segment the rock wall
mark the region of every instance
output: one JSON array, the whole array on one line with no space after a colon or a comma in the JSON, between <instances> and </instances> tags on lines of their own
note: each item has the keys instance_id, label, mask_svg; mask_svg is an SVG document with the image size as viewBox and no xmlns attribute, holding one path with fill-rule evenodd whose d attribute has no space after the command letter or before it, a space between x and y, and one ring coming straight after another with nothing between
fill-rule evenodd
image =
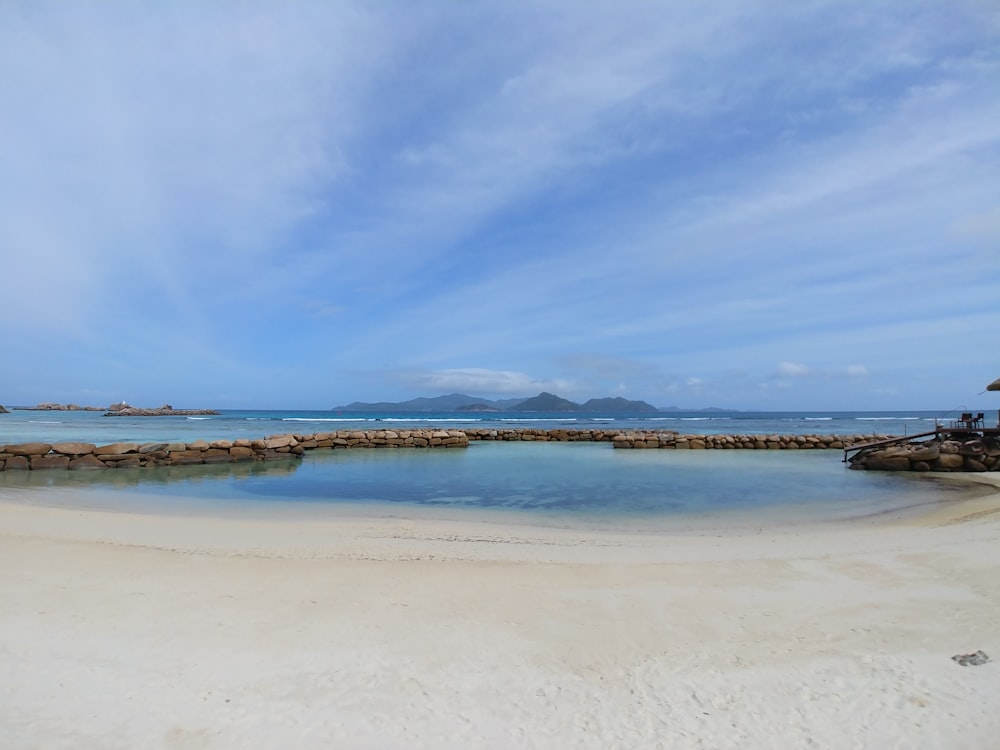
<instances>
[{"instance_id":1,"label":"rock wall","mask_svg":"<svg viewBox=\"0 0 1000 750\"><path fill-rule=\"evenodd\" d=\"M0 470L70 469L77 470L227 463L299 458L306 450L321 449L394 447L405 448L440 448L467 447L468 439L464 432L453 430L409 430L401 431L377 430L373 431L345 431L307 435L282 434L257 440L243 439L206 442L202 440L191 443L144 443L123 442L104 445L80 442L8 444L0 446Z\"/></svg>"},{"instance_id":2,"label":"rock wall","mask_svg":"<svg viewBox=\"0 0 1000 750\"><path fill-rule=\"evenodd\" d=\"M1000 441L995 437L957 439L951 436L945 436L927 441L907 443L876 449L860 451L849 459L850 468L889 471L932 471L943 472L966 471L976 472L1000 470Z\"/></svg>"},{"instance_id":3,"label":"rock wall","mask_svg":"<svg viewBox=\"0 0 1000 750\"><path fill-rule=\"evenodd\" d=\"M699 435L656 432L620 433L613 438L614 448L651 449L745 449L768 450L831 449L842 449L847 444L868 437L853 435L848 436L840 435L731 435L727 434Z\"/></svg>"},{"instance_id":4,"label":"rock wall","mask_svg":"<svg viewBox=\"0 0 1000 750\"><path fill-rule=\"evenodd\" d=\"M853 443L889 437L878 435L801 435L683 434L668 430L630 431L593 429L574 430L560 429L520 429L464 429L470 440L529 441L568 441L611 442L615 448L629 449L841 449Z\"/></svg>"},{"instance_id":5,"label":"rock wall","mask_svg":"<svg viewBox=\"0 0 1000 750\"><path fill-rule=\"evenodd\" d=\"M885 435L807 435L685 434L663 430L656 431L587 429L499 429L477 428L460 430L417 429L407 430L347 430L310 434L282 434L254 440L248 439L144 444L125 442L102 445L81 442L0 444L0 470L69 469L73 470L247 462L299 458L308 450L364 448L466 448L471 441L610 442L615 449L661 449L686 450L735 449L763 450L844 449L856 444L892 438ZM896 445L879 450L863 450L850 459L850 468L926 471L985 471L1000 468L1000 442L991 438L979 440L944 440Z\"/></svg>"}]
</instances>

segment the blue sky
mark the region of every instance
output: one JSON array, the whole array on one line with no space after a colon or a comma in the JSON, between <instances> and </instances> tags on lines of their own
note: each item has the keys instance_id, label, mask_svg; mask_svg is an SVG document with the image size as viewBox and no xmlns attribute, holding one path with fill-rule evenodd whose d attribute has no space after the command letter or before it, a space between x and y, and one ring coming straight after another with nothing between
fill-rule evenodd
<instances>
[{"instance_id":1,"label":"blue sky","mask_svg":"<svg viewBox=\"0 0 1000 750\"><path fill-rule=\"evenodd\" d=\"M545 389L575 400L617 395L667 406L754 409L996 409L1000 394L978 395L1000 372L1000 5L984 0L925 2L440 2L7 2L0 6L0 310L3 322L0 404L53 401L230 408L325 408L355 400L398 400L458 391L486 397L531 396Z\"/></svg>"}]
</instances>

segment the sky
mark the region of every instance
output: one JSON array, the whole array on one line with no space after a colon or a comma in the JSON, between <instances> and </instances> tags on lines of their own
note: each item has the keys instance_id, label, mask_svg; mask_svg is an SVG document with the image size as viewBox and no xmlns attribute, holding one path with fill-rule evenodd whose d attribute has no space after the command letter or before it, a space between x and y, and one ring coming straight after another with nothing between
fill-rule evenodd
<instances>
[{"instance_id":1,"label":"sky","mask_svg":"<svg viewBox=\"0 0 1000 750\"><path fill-rule=\"evenodd\" d=\"M547 390L574 401L618 395L664 407L764 410L998 409L1000 393L982 393L1000 373L1000 5L993 0L612 2L570 0L297 2L7 2L0 3L0 402L9 406L51 401L103 406L123 400L138 406L304 409L459 392L486 398L528 397Z\"/></svg>"}]
</instances>

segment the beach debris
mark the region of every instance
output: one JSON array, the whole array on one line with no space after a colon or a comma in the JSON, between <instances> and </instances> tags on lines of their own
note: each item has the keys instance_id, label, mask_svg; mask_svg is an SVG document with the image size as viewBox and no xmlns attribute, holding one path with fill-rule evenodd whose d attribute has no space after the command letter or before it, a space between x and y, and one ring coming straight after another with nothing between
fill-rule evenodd
<instances>
[{"instance_id":1,"label":"beach debris","mask_svg":"<svg viewBox=\"0 0 1000 750\"><path fill-rule=\"evenodd\" d=\"M952 660L962 666L978 666L990 662L990 658L982 649L975 652L968 654L962 654L951 656Z\"/></svg>"}]
</instances>

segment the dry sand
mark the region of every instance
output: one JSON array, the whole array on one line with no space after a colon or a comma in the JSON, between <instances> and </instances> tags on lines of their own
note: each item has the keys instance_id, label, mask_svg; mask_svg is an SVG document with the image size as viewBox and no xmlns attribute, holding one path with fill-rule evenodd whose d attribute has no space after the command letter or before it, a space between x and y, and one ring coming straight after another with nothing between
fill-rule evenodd
<instances>
[{"instance_id":1,"label":"dry sand","mask_svg":"<svg viewBox=\"0 0 1000 750\"><path fill-rule=\"evenodd\" d=\"M191 518L38 507L19 497L0 498L0 747L6 748L727 748L1000 748L1000 495L992 494L946 507L918 521L859 521L746 532L610 533L462 521L349 518L293 521ZM980 666L960 667L950 657L982 649L999 660Z\"/></svg>"}]
</instances>

